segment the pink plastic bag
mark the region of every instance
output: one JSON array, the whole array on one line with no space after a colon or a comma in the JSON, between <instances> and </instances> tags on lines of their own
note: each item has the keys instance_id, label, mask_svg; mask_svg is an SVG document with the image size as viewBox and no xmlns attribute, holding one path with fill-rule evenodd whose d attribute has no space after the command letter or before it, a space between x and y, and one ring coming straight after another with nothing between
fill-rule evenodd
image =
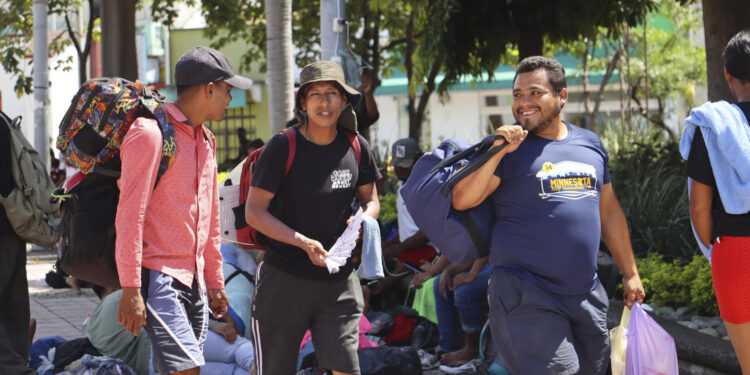
<instances>
[{"instance_id":1,"label":"pink plastic bag","mask_svg":"<svg viewBox=\"0 0 750 375\"><path fill-rule=\"evenodd\" d=\"M626 375L675 375L679 373L677 356L674 339L645 312L641 308L638 303L634 303L632 309L627 332L627 350Z\"/></svg>"}]
</instances>

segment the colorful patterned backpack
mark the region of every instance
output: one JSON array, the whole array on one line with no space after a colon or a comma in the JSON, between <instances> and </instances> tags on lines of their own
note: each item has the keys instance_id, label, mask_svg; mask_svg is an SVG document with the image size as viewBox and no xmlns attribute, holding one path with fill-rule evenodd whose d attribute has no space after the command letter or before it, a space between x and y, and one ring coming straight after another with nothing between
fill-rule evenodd
<instances>
[{"instance_id":1,"label":"colorful patterned backpack","mask_svg":"<svg viewBox=\"0 0 750 375\"><path fill-rule=\"evenodd\" d=\"M120 146L132 123L139 117L156 118L163 135L162 155L156 183L172 164L176 155L176 140L173 126L165 112L158 92L150 90L140 81L132 82L120 78L90 80L80 87L60 125L57 147L62 153L80 172L70 177L56 195L61 201L60 205L62 220L58 245L58 253L63 271L79 279L103 286L118 288L119 284L114 252L116 234L114 225L119 195L117 180L120 175Z\"/></svg>"},{"instance_id":2,"label":"colorful patterned backpack","mask_svg":"<svg viewBox=\"0 0 750 375\"><path fill-rule=\"evenodd\" d=\"M119 148L132 122L139 117L154 117L160 125L163 135L163 143L162 158L159 169L159 177L171 166L176 155L174 129L166 118L159 93L149 89L140 81L131 82L121 78L100 78L90 80L81 86L60 125L57 146L64 156L85 174L95 172L106 175L119 176L118 167Z\"/></svg>"}]
</instances>

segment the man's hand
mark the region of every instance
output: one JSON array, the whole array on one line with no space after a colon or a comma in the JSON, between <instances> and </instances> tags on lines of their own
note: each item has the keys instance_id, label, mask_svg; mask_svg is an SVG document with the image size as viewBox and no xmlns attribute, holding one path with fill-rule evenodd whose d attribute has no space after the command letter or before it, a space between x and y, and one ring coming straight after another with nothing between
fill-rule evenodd
<instances>
[{"instance_id":1,"label":"man's hand","mask_svg":"<svg viewBox=\"0 0 750 375\"><path fill-rule=\"evenodd\" d=\"M421 288L423 283L435 276L430 273L426 272L416 274L413 278L412 281L413 286L417 289Z\"/></svg>"},{"instance_id":2,"label":"man's hand","mask_svg":"<svg viewBox=\"0 0 750 375\"><path fill-rule=\"evenodd\" d=\"M208 289L208 293L209 306L215 318L222 318L227 311L228 307L228 297L224 289L222 288L220 289Z\"/></svg>"},{"instance_id":3,"label":"man's hand","mask_svg":"<svg viewBox=\"0 0 750 375\"><path fill-rule=\"evenodd\" d=\"M212 331L218 334L223 336L226 341L231 344L235 341L238 335L237 329L233 324L226 322L218 322L213 326Z\"/></svg>"},{"instance_id":4,"label":"man's hand","mask_svg":"<svg viewBox=\"0 0 750 375\"><path fill-rule=\"evenodd\" d=\"M129 332L137 336L138 336L141 326L146 326L146 311L144 302L140 292L140 287L123 287L122 296L118 306L118 310L117 321Z\"/></svg>"},{"instance_id":5,"label":"man's hand","mask_svg":"<svg viewBox=\"0 0 750 375\"><path fill-rule=\"evenodd\" d=\"M372 94L373 83L371 77L367 74L364 73L359 76L360 81L360 85L359 90L367 94Z\"/></svg>"},{"instance_id":6,"label":"man's hand","mask_svg":"<svg viewBox=\"0 0 750 375\"><path fill-rule=\"evenodd\" d=\"M468 272L463 272L459 273L453 277L452 284L453 284L451 290L456 291L461 285L473 283L476 279L476 275L471 272L467 271Z\"/></svg>"},{"instance_id":7,"label":"man's hand","mask_svg":"<svg viewBox=\"0 0 750 375\"><path fill-rule=\"evenodd\" d=\"M528 131L523 129L523 127L519 125L501 125L495 132L496 135L500 135L504 137L504 140L496 140L493 146L497 146L502 144L506 142L509 143L501 152L510 153L516 150L526 137L528 135Z\"/></svg>"},{"instance_id":8,"label":"man's hand","mask_svg":"<svg viewBox=\"0 0 750 375\"><path fill-rule=\"evenodd\" d=\"M641 304L645 296L645 292L638 274L633 275L629 278L623 278L624 293L623 298L623 303L629 307L632 307L634 300Z\"/></svg>"},{"instance_id":9,"label":"man's hand","mask_svg":"<svg viewBox=\"0 0 750 375\"><path fill-rule=\"evenodd\" d=\"M440 296L447 300L448 296L447 290L452 290L452 276L448 270L445 270L441 275L438 286L438 289Z\"/></svg>"},{"instance_id":10,"label":"man's hand","mask_svg":"<svg viewBox=\"0 0 750 375\"><path fill-rule=\"evenodd\" d=\"M327 251L325 250L320 242L306 237L300 234L297 234L300 245L299 247L304 250L307 254L311 262L315 265L322 267L326 267L324 259L328 257Z\"/></svg>"}]
</instances>

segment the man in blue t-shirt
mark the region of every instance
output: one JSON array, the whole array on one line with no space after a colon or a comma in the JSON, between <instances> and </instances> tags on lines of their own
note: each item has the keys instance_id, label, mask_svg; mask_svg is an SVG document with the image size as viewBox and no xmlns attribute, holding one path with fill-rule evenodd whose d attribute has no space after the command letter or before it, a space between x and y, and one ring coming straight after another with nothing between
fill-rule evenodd
<instances>
[{"instance_id":1,"label":"man in blue t-shirt","mask_svg":"<svg viewBox=\"0 0 750 375\"><path fill-rule=\"evenodd\" d=\"M568 96L564 70L555 59L533 56L519 62L513 84L513 113L518 125L503 125L495 131L506 139L496 141L496 145L510 143L484 165L453 188L452 206L456 209L463 210L476 206L489 197L494 206L496 218L490 252L491 278L488 292L490 303L490 322L496 347L514 374L604 374L609 358L609 343L606 319L608 304L606 293L598 279L596 262L600 239L604 239L623 273L624 301L630 307L634 301L641 302L645 295L633 256L625 217L612 188L608 168L608 156L596 134L563 121L561 112Z\"/></svg>"}]
</instances>

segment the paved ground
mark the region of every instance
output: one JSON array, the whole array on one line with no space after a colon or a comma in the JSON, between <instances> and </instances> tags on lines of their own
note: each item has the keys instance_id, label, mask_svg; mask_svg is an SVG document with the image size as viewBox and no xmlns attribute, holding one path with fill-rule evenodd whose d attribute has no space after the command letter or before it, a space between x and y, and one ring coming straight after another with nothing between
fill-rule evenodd
<instances>
[{"instance_id":1,"label":"paved ground","mask_svg":"<svg viewBox=\"0 0 750 375\"><path fill-rule=\"evenodd\" d=\"M31 316L37 320L37 329L34 337L39 338L47 336L60 336L69 340L83 336L81 328L84 321L94 309L98 303L98 297L89 289L83 289L84 294L78 295L71 289L54 289L48 286L44 280L45 274L51 270L56 258L56 253L51 250L29 250L27 254L27 274L29 286Z\"/></svg>"}]
</instances>

